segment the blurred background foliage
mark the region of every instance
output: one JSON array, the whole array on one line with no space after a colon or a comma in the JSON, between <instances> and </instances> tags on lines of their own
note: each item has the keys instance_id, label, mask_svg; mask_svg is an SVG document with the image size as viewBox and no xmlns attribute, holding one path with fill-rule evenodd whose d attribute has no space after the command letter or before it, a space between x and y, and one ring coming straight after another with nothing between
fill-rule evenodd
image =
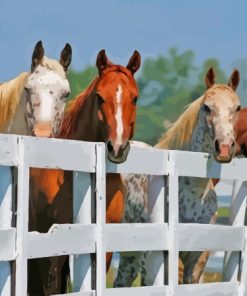
<instances>
[{"instance_id":1,"label":"blurred background foliage","mask_svg":"<svg viewBox=\"0 0 247 296\"><path fill-rule=\"evenodd\" d=\"M216 59L209 59L199 66L195 66L195 55L193 51L186 51L181 53L175 48L171 48L166 55L144 60L140 69L136 76L138 83L140 93L138 101L137 114L137 122L136 126L135 139L154 145L158 140L163 132L167 129L170 123L174 122L183 111L185 106L201 96L206 91L204 80L206 72L210 67L214 67L217 75L217 83L226 82L230 73L226 76ZM76 72L72 69L69 73L69 78L71 85L71 94L70 98L74 97L87 87L97 74L97 70L95 66L90 65L80 72Z\"/></svg>"}]
</instances>

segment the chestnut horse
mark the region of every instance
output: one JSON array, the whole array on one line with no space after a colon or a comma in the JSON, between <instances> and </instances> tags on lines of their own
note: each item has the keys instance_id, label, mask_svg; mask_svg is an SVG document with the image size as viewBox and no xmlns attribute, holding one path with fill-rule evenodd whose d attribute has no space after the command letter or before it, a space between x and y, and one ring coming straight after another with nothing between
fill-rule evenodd
<instances>
[{"instance_id":1,"label":"chestnut horse","mask_svg":"<svg viewBox=\"0 0 247 296\"><path fill-rule=\"evenodd\" d=\"M136 117L136 105L138 94L138 89L137 84L134 78L134 73L139 69L141 61L140 55L136 50L128 62L127 67L113 64L108 60L104 50L99 52L96 63L100 77L95 78L88 88L74 99L68 106L59 136L60 138L86 141L101 142L106 142L107 156L109 160L116 163L120 163L126 160L130 148L129 140L133 137ZM73 180L73 176L72 172L65 172L61 170L44 170L36 169L31 175L31 181L32 197L36 202L36 208L39 212L35 215L36 230L43 232L47 232L53 223L73 223L73 212L72 208L73 190L72 186ZM66 279L69 275L69 266L68 262L69 256L37 259L37 268L36 273L40 273L42 287L38 288L43 290L42 295L59 294L65 292L66 286ZM125 194L123 183L119 174L108 174L106 178L106 194L107 208L106 219L107 223L120 223L124 212ZM110 265L112 254L107 254L107 270Z\"/></svg>"}]
</instances>

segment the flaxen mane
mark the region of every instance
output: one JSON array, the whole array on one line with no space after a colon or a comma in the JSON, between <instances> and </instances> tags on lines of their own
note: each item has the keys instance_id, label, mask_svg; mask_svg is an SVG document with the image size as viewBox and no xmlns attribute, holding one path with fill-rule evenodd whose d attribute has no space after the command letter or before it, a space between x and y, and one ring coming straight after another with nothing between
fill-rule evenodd
<instances>
[{"instance_id":1,"label":"flaxen mane","mask_svg":"<svg viewBox=\"0 0 247 296\"><path fill-rule=\"evenodd\" d=\"M14 116L21 97L24 90L25 85L29 75L29 73L25 72L23 73L22 73L16 78L8 82L2 83L0 86L0 132L4 132L11 120Z\"/></svg>"},{"instance_id":2,"label":"flaxen mane","mask_svg":"<svg viewBox=\"0 0 247 296\"><path fill-rule=\"evenodd\" d=\"M171 125L168 131L164 134L156 145L155 147L158 148L169 149L173 149L175 148L180 149L186 145L190 140L192 136L192 133L196 123L198 115L199 110L204 100L204 96L202 96L196 100L188 106L184 113L180 116L176 122Z\"/></svg>"},{"instance_id":3,"label":"flaxen mane","mask_svg":"<svg viewBox=\"0 0 247 296\"><path fill-rule=\"evenodd\" d=\"M62 124L61 130L59 136L60 138L69 139L73 139L77 123L78 117L83 107L83 105L88 96L91 94L98 80L97 76L91 83L88 88L69 102L68 102L65 113L65 117Z\"/></svg>"}]
</instances>

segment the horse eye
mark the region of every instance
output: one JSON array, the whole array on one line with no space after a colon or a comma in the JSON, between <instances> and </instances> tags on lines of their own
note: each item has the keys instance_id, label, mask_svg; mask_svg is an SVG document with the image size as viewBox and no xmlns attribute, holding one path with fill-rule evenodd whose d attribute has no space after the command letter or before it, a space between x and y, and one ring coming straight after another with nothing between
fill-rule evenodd
<instances>
[{"instance_id":1,"label":"horse eye","mask_svg":"<svg viewBox=\"0 0 247 296\"><path fill-rule=\"evenodd\" d=\"M132 102L135 106L137 103L137 99L139 98L135 97L132 101Z\"/></svg>"},{"instance_id":2,"label":"horse eye","mask_svg":"<svg viewBox=\"0 0 247 296\"><path fill-rule=\"evenodd\" d=\"M67 98L69 97L70 93L70 91L69 91L65 93L64 97Z\"/></svg>"},{"instance_id":3,"label":"horse eye","mask_svg":"<svg viewBox=\"0 0 247 296\"><path fill-rule=\"evenodd\" d=\"M210 114L211 110L210 111L209 105L208 107L205 103L204 105L204 109L206 113Z\"/></svg>"},{"instance_id":4,"label":"horse eye","mask_svg":"<svg viewBox=\"0 0 247 296\"><path fill-rule=\"evenodd\" d=\"M98 94L97 95L97 100L100 107L104 102L104 99Z\"/></svg>"},{"instance_id":5,"label":"horse eye","mask_svg":"<svg viewBox=\"0 0 247 296\"><path fill-rule=\"evenodd\" d=\"M241 110L241 106L239 105L236 110L236 112L239 112Z\"/></svg>"}]
</instances>

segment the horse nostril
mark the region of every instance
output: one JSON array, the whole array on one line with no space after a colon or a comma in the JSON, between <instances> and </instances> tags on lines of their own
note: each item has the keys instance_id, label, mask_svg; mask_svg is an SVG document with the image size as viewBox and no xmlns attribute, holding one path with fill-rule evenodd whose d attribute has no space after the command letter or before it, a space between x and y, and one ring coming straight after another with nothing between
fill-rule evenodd
<instances>
[{"instance_id":1,"label":"horse nostril","mask_svg":"<svg viewBox=\"0 0 247 296\"><path fill-rule=\"evenodd\" d=\"M235 147L235 143L234 140L231 146L233 149Z\"/></svg>"},{"instance_id":2,"label":"horse nostril","mask_svg":"<svg viewBox=\"0 0 247 296\"><path fill-rule=\"evenodd\" d=\"M113 151L113 147L110 140L109 142L108 140L107 145L107 149L110 153L111 152Z\"/></svg>"},{"instance_id":3,"label":"horse nostril","mask_svg":"<svg viewBox=\"0 0 247 296\"><path fill-rule=\"evenodd\" d=\"M220 151L219 143L218 140L215 140L215 149L218 154Z\"/></svg>"}]
</instances>

